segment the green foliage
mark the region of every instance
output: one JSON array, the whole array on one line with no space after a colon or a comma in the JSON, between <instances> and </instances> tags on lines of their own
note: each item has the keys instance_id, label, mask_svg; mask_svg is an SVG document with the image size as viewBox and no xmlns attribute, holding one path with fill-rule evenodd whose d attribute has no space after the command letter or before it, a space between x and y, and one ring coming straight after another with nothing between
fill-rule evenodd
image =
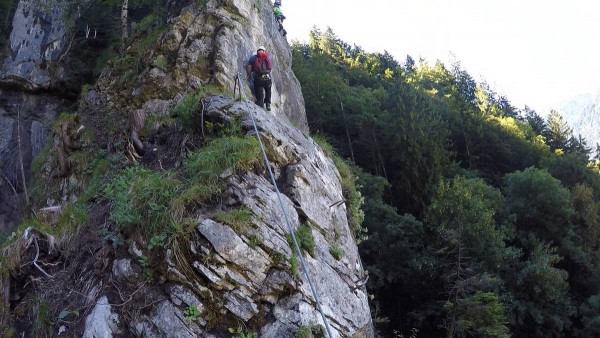
<instances>
[{"instance_id":1,"label":"green foliage","mask_svg":"<svg viewBox=\"0 0 600 338\"><path fill-rule=\"evenodd\" d=\"M108 228L106 227L102 227L98 229L98 231L101 241L102 244L110 244L115 249L125 243L123 237L118 233L112 231Z\"/></svg>"},{"instance_id":2,"label":"green foliage","mask_svg":"<svg viewBox=\"0 0 600 338\"><path fill-rule=\"evenodd\" d=\"M337 260L340 260L343 254L343 250L340 246L336 245L332 246L329 249L330 254Z\"/></svg>"},{"instance_id":3,"label":"green foliage","mask_svg":"<svg viewBox=\"0 0 600 338\"><path fill-rule=\"evenodd\" d=\"M232 338L258 338L258 334L256 332L250 331L240 326L236 328L228 328L228 331L233 334Z\"/></svg>"},{"instance_id":4,"label":"green foliage","mask_svg":"<svg viewBox=\"0 0 600 338\"><path fill-rule=\"evenodd\" d=\"M568 273L556 266L562 258L556 254L557 249L547 244L533 239L533 247L530 256L515 277L515 298L516 306L513 313L512 323L516 332L529 332L531 336L539 337L562 336L571 326L570 316L576 313L568 293Z\"/></svg>"},{"instance_id":5,"label":"green foliage","mask_svg":"<svg viewBox=\"0 0 600 338\"><path fill-rule=\"evenodd\" d=\"M334 162L340 174L341 178L342 192L346 202L348 222L351 230L356 242L359 243L367 238L367 229L361 226L364 220L364 214L362 207L364 200L356 184L358 168L352 166L338 156L333 156Z\"/></svg>"},{"instance_id":6,"label":"green foliage","mask_svg":"<svg viewBox=\"0 0 600 338\"><path fill-rule=\"evenodd\" d=\"M288 262L290 265L290 269L293 277L295 278L299 278L299 262L298 258L294 255L292 255L292 256L288 258Z\"/></svg>"},{"instance_id":7,"label":"green foliage","mask_svg":"<svg viewBox=\"0 0 600 338\"><path fill-rule=\"evenodd\" d=\"M202 127L200 124L201 120L200 112L201 112L201 98L208 95L225 94L233 97L233 93L222 87L213 84L209 84L201 87L195 91L186 93L182 100L172 109L172 114L178 117L184 130L200 131ZM226 135L230 135L235 134L230 132L228 133L217 135L219 137ZM237 125L233 124L229 128L237 128ZM210 128L210 122L205 124Z\"/></svg>"},{"instance_id":8,"label":"green foliage","mask_svg":"<svg viewBox=\"0 0 600 338\"><path fill-rule=\"evenodd\" d=\"M105 196L111 201L112 206L109 219L114 222L121 231L141 233L149 238L167 231L171 212L171 203L180 188L180 183L170 172L154 172L137 166L127 168L108 183L104 189Z\"/></svg>"},{"instance_id":9,"label":"green foliage","mask_svg":"<svg viewBox=\"0 0 600 338\"><path fill-rule=\"evenodd\" d=\"M554 178L546 171L533 168L529 168L523 171L517 171L506 176L506 182L505 193L510 212L516 214L518 230L524 232L533 232L540 238L558 243L565 238L572 227L570 220L574 212L570 202L571 197L569 190L562 186L561 182Z\"/></svg>"},{"instance_id":10,"label":"green foliage","mask_svg":"<svg viewBox=\"0 0 600 338\"><path fill-rule=\"evenodd\" d=\"M151 237L149 242L147 246L148 250L151 250L155 248L163 248L165 245L165 241L167 236L164 234L159 234Z\"/></svg>"},{"instance_id":11,"label":"green foliage","mask_svg":"<svg viewBox=\"0 0 600 338\"><path fill-rule=\"evenodd\" d=\"M364 219L364 214L362 207L364 200L359 190L360 186L356 184L357 179L360 169L337 155L331 144L328 142L326 137L317 134L312 136L314 141L320 146L325 154L332 158L341 177L342 192L346 203L346 207L348 222L353 235L358 244L367 238L367 229L362 226Z\"/></svg>"},{"instance_id":12,"label":"green foliage","mask_svg":"<svg viewBox=\"0 0 600 338\"><path fill-rule=\"evenodd\" d=\"M154 49L157 41L164 30L164 26L159 26L151 24L152 20L148 20L147 26L140 26L138 30L134 31L135 34L130 38L129 46L123 54L118 55L114 61L114 70L118 78L117 86L125 88L133 86L137 80L137 76L144 70L146 65L156 60L146 60L149 51Z\"/></svg>"},{"instance_id":13,"label":"green foliage","mask_svg":"<svg viewBox=\"0 0 600 338\"><path fill-rule=\"evenodd\" d=\"M582 328L577 330L575 336L580 337L594 337L600 335L600 294L592 296L585 301L580 307L578 311L581 317L582 323Z\"/></svg>"},{"instance_id":14,"label":"green foliage","mask_svg":"<svg viewBox=\"0 0 600 338\"><path fill-rule=\"evenodd\" d=\"M296 240L300 249L312 255L314 255L315 244L314 239L310 225L306 224L303 224L294 232ZM286 236L289 244L295 251L293 241L293 240L291 235L287 234Z\"/></svg>"},{"instance_id":15,"label":"green foliage","mask_svg":"<svg viewBox=\"0 0 600 338\"><path fill-rule=\"evenodd\" d=\"M231 168L234 170L251 170L262 166L260 151L257 140L253 138L244 138L235 136L231 136L213 140L206 146L190 156L186 161L184 165L184 169L189 178L188 186L176 199L175 204L179 206L184 206L205 201L219 193L225 188L224 182L220 175L227 169Z\"/></svg>"},{"instance_id":16,"label":"green foliage","mask_svg":"<svg viewBox=\"0 0 600 338\"><path fill-rule=\"evenodd\" d=\"M33 308L33 320L32 335L36 337L43 337L50 336L52 331L52 325L50 305L46 300L42 299L36 299Z\"/></svg>"},{"instance_id":17,"label":"green foliage","mask_svg":"<svg viewBox=\"0 0 600 338\"><path fill-rule=\"evenodd\" d=\"M501 265L510 254L505 248L505 241L511 238L513 227L507 211L506 203L500 191L490 186L480 179L466 179L458 177L447 184L441 184L439 191L434 197L426 213L426 219L429 226L440 233L442 252L450 252L453 257L455 253L476 261L479 264L485 264L489 272ZM452 260L461 258L456 256Z\"/></svg>"},{"instance_id":18,"label":"green foliage","mask_svg":"<svg viewBox=\"0 0 600 338\"><path fill-rule=\"evenodd\" d=\"M201 313L197 306L193 305L189 305L184 311L185 320L189 321L190 322L195 322L201 315Z\"/></svg>"},{"instance_id":19,"label":"green foliage","mask_svg":"<svg viewBox=\"0 0 600 338\"><path fill-rule=\"evenodd\" d=\"M163 55L158 55L154 60L153 65L161 70L166 71L168 70L168 62L165 56Z\"/></svg>"},{"instance_id":20,"label":"green foliage","mask_svg":"<svg viewBox=\"0 0 600 338\"><path fill-rule=\"evenodd\" d=\"M340 40L330 29L323 31L312 29L308 44L293 44L293 69L302 86L308 121L317 141L328 156L334 157L334 150L361 169L343 167L337 158L349 220L360 219L359 225L367 229L370 236L359 245L361 257L370 277L368 287L378 312L374 317L389 317L387 322L377 322L377 330L388 337L416 328L423 337L454 336L501 337L509 335L520 337L594 336L594 303L600 272L599 230L600 174L597 163L589 163L589 150L584 140L576 137L557 112L552 113L547 122L531 109L519 110L485 83L477 83L456 60L449 67L440 62L415 61L409 55L402 65L387 54L367 53L359 47ZM550 307L549 294L554 298L554 309ZM575 314L574 305L586 311ZM364 210L364 222L358 212ZM545 285L533 285L536 279Z\"/></svg>"},{"instance_id":21,"label":"green foliage","mask_svg":"<svg viewBox=\"0 0 600 338\"><path fill-rule=\"evenodd\" d=\"M187 93L184 97L181 102L176 105L173 109L172 113L178 116L181 121L184 128L194 128L199 122L199 117L195 113L199 111L200 107L199 107L201 95L198 91L194 93Z\"/></svg>"},{"instance_id":22,"label":"green foliage","mask_svg":"<svg viewBox=\"0 0 600 338\"><path fill-rule=\"evenodd\" d=\"M154 272L152 269L149 256L143 255L138 259L138 262L142 268L142 269L146 282L150 283L153 279Z\"/></svg>"},{"instance_id":23,"label":"green foliage","mask_svg":"<svg viewBox=\"0 0 600 338\"><path fill-rule=\"evenodd\" d=\"M459 336L490 337L506 338L511 337L508 329L503 306L498 296L494 293L477 291L474 295L455 303L449 301L444 304L444 310L455 313L456 317L454 325L455 333Z\"/></svg>"},{"instance_id":24,"label":"green foliage","mask_svg":"<svg viewBox=\"0 0 600 338\"><path fill-rule=\"evenodd\" d=\"M5 55L3 50L6 46L6 38L9 28L11 24L10 20L13 13L13 11L16 2L13 0L0 0L0 16L0 56Z\"/></svg>"},{"instance_id":25,"label":"green foliage","mask_svg":"<svg viewBox=\"0 0 600 338\"><path fill-rule=\"evenodd\" d=\"M314 338L316 334L317 335L322 335L325 333L323 327L320 325L311 325L309 326L301 326L298 330L294 335L294 338Z\"/></svg>"},{"instance_id":26,"label":"green foliage","mask_svg":"<svg viewBox=\"0 0 600 338\"><path fill-rule=\"evenodd\" d=\"M66 205L62 214L59 218L56 225L56 232L49 229L47 232L53 234L58 234L62 235L67 234L73 234L82 226L86 224L88 220L89 214L88 206L83 203L71 203Z\"/></svg>"},{"instance_id":27,"label":"green foliage","mask_svg":"<svg viewBox=\"0 0 600 338\"><path fill-rule=\"evenodd\" d=\"M248 238L248 245L252 248L256 248L261 242L259 237L255 235L250 235Z\"/></svg>"},{"instance_id":28,"label":"green foliage","mask_svg":"<svg viewBox=\"0 0 600 338\"><path fill-rule=\"evenodd\" d=\"M574 221L580 228L578 232L580 234L584 247L592 247L600 241L600 201L594 200L593 192L595 191L586 185L578 184L571 189L571 202L576 212L575 214Z\"/></svg>"},{"instance_id":29,"label":"green foliage","mask_svg":"<svg viewBox=\"0 0 600 338\"><path fill-rule=\"evenodd\" d=\"M251 225L252 218L252 214L250 210L245 207L240 208L226 211L220 211L216 212L213 216L214 219L222 223L229 225L233 228L239 231Z\"/></svg>"}]
</instances>

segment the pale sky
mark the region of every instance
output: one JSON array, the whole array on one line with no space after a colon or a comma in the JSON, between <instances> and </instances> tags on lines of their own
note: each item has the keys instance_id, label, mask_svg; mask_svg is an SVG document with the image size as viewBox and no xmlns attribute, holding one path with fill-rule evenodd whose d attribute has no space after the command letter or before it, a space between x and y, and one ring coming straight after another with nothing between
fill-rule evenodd
<instances>
[{"instance_id":1,"label":"pale sky","mask_svg":"<svg viewBox=\"0 0 600 338\"><path fill-rule=\"evenodd\" d=\"M282 0L282 11L287 18L284 23L289 40L307 41L310 29L315 26L323 31L329 26L345 42L358 45L368 52L382 52L386 49L398 62L404 62L407 54L412 56L417 62L421 56L433 65L438 58L449 67L451 52L476 81L486 80L499 94L505 94L514 106L522 109L525 103L543 115L558 102L580 94L597 93L600 88L600 0L434 0Z\"/></svg>"}]
</instances>

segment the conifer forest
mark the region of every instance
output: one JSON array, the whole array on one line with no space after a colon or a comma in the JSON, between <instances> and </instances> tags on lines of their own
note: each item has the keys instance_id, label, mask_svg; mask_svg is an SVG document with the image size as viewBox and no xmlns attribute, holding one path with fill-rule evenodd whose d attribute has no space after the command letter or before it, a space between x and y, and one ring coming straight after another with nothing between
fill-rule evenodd
<instances>
[{"instance_id":1,"label":"conifer forest","mask_svg":"<svg viewBox=\"0 0 600 338\"><path fill-rule=\"evenodd\" d=\"M377 332L388 337L600 337L600 175L598 146L589 144L572 130L557 111L551 111L546 119L530 108L518 109L486 84L478 82L456 61L449 65L408 58L399 62L387 53L371 53L340 40L330 28L324 31L313 28L308 44L295 43L293 47L293 70L301 83L311 132L325 138L339 155L354 164L363 205L362 235L357 238L364 266L369 273L368 288L371 298L371 309Z\"/></svg>"}]
</instances>

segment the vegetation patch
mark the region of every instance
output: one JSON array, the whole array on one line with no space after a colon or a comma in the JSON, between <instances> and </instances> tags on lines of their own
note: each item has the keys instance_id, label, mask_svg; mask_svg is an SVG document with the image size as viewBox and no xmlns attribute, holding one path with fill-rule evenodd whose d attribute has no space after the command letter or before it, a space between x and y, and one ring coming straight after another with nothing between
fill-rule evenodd
<instances>
[{"instance_id":1,"label":"vegetation patch","mask_svg":"<svg viewBox=\"0 0 600 338\"><path fill-rule=\"evenodd\" d=\"M340 246L336 245L332 246L331 246L329 250L330 254L337 260L340 260L343 254L343 250Z\"/></svg>"},{"instance_id":2,"label":"vegetation patch","mask_svg":"<svg viewBox=\"0 0 600 338\"><path fill-rule=\"evenodd\" d=\"M147 238L164 233L168 228L171 217L171 203L180 188L180 183L171 172L155 172L136 165L125 169L122 173L113 178L103 191L112 204L112 209L108 218L116 224L120 230L128 233L139 232Z\"/></svg>"},{"instance_id":3,"label":"vegetation patch","mask_svg":"<svg viewBox=\"0 0 600 338\"><path fill-rule=\"evenodd\" d=\"M224 211L220 211L213 214L213 218L218 221L222 223L230 226L234 229L239 232L246 227L251 226L252 217L252 213L249 209L245 207L241 207L241 208Z\"/></svg>"},{"instance_id":4,"label":"vegetation patch","mask_svg":"<svg viewBox=\"0 0 600 338\"><path fill-rule=\"evenodd\" d=\"M294 335L294 338L311 338L322 337L325 335L325 331L321 325L311 325L307 326L301 326L298 330Z\"/></svg>"},{"instance_id":5,"label":"vegetation patch","mask_svg":"<svg viewBox=\"0 0 600 338\"><path fill-rule=\"evenodd\" d=\"M233 97L232 93L222 87L212 84L207 84L194 91L186 93L183 99L172 109L171 113L179 118L182 126L184 130L191 130L200 131L203 126L201 126L202 119L199 113L201 112L201 99L206 96L210 95L225 94Z\"/></svg>"},{"instance_id":6,"label":"vegetation patch","mask_svg":"<svg viewBox=\"0 0 600 338\"><path fill-rule=\"evenodd\" d=\"M296 240L300 249L310 254L310 255L314 255L315 244L314 239L310 225L306 224L303 224L294 232ZM289 244L295 252L294 246L295 248L291 235L287 234L287 239Z\"/></svg>"},{"instance_id":7,"label":"vegetation patch","mask_svg":"<svg viewBox=\"0 0 600 338\"><path fill-rule=\"evenodd\" d=\"M208 200L222 191L225 187L225 182L220 176L226 169L241 170L249 170L261 168L262 164L258 142L253 138L244 138L235 136L231 136L213 140L205 147L190 156L186 161L184 165L184 170L188 178L187 187L178 197L175 202L178 206L186 206L195 203L199 203Z\"/></svg>"},{"instance_id":8,"label":"vegetation patch","mask_svg":"<svg viewBox=\"0 0 600 338\"><path fill-rule=\"evenodd\" d=\"M326 155L332 158L341 177L342 192L345 200L348 222L353 235L357 244L367 239L367 229L362 226L365 216L362 207L365 200L359 190L360 188L356 182L358 178L358 172L360 169L338 155L336 153L333 147L327 140L325 136L317 134L312 136L313 140L318 144Z\"/></svg>"},{"instance_id":9,"label":"vegetation patch","mask_svg":"<svg viewBox=\"0 0 600 338\"><path fill-rule=\"evenodd\" d=\"M364 202L364 199L356 183L357 177L356 171L360 170L347 162L347 161L336 155L333 159L341 177L342 190L346 205L348 222L352 233L357 243L360 243L368 238L366 228L362 226L365 215L362 206Z\"/></svg>"}]
</instances>

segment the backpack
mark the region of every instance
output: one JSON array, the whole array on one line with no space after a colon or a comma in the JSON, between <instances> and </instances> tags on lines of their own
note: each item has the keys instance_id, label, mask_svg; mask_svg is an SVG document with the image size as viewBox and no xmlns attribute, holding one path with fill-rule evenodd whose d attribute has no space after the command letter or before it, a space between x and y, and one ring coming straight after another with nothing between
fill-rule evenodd
<instances>
[{"instance_id":1,"label":"backpack","mask_svg":"<svg viewBox=\"0 0 600 338\"><path fill-rule=\"evenodd\" d=\"M272 70L272 66L270 58L269 59L268 54L266 57L262 59L257 56L255 57L252 66L253 73L254 72L258 74L268 74Z\"/></svg>"}]
</instances>

